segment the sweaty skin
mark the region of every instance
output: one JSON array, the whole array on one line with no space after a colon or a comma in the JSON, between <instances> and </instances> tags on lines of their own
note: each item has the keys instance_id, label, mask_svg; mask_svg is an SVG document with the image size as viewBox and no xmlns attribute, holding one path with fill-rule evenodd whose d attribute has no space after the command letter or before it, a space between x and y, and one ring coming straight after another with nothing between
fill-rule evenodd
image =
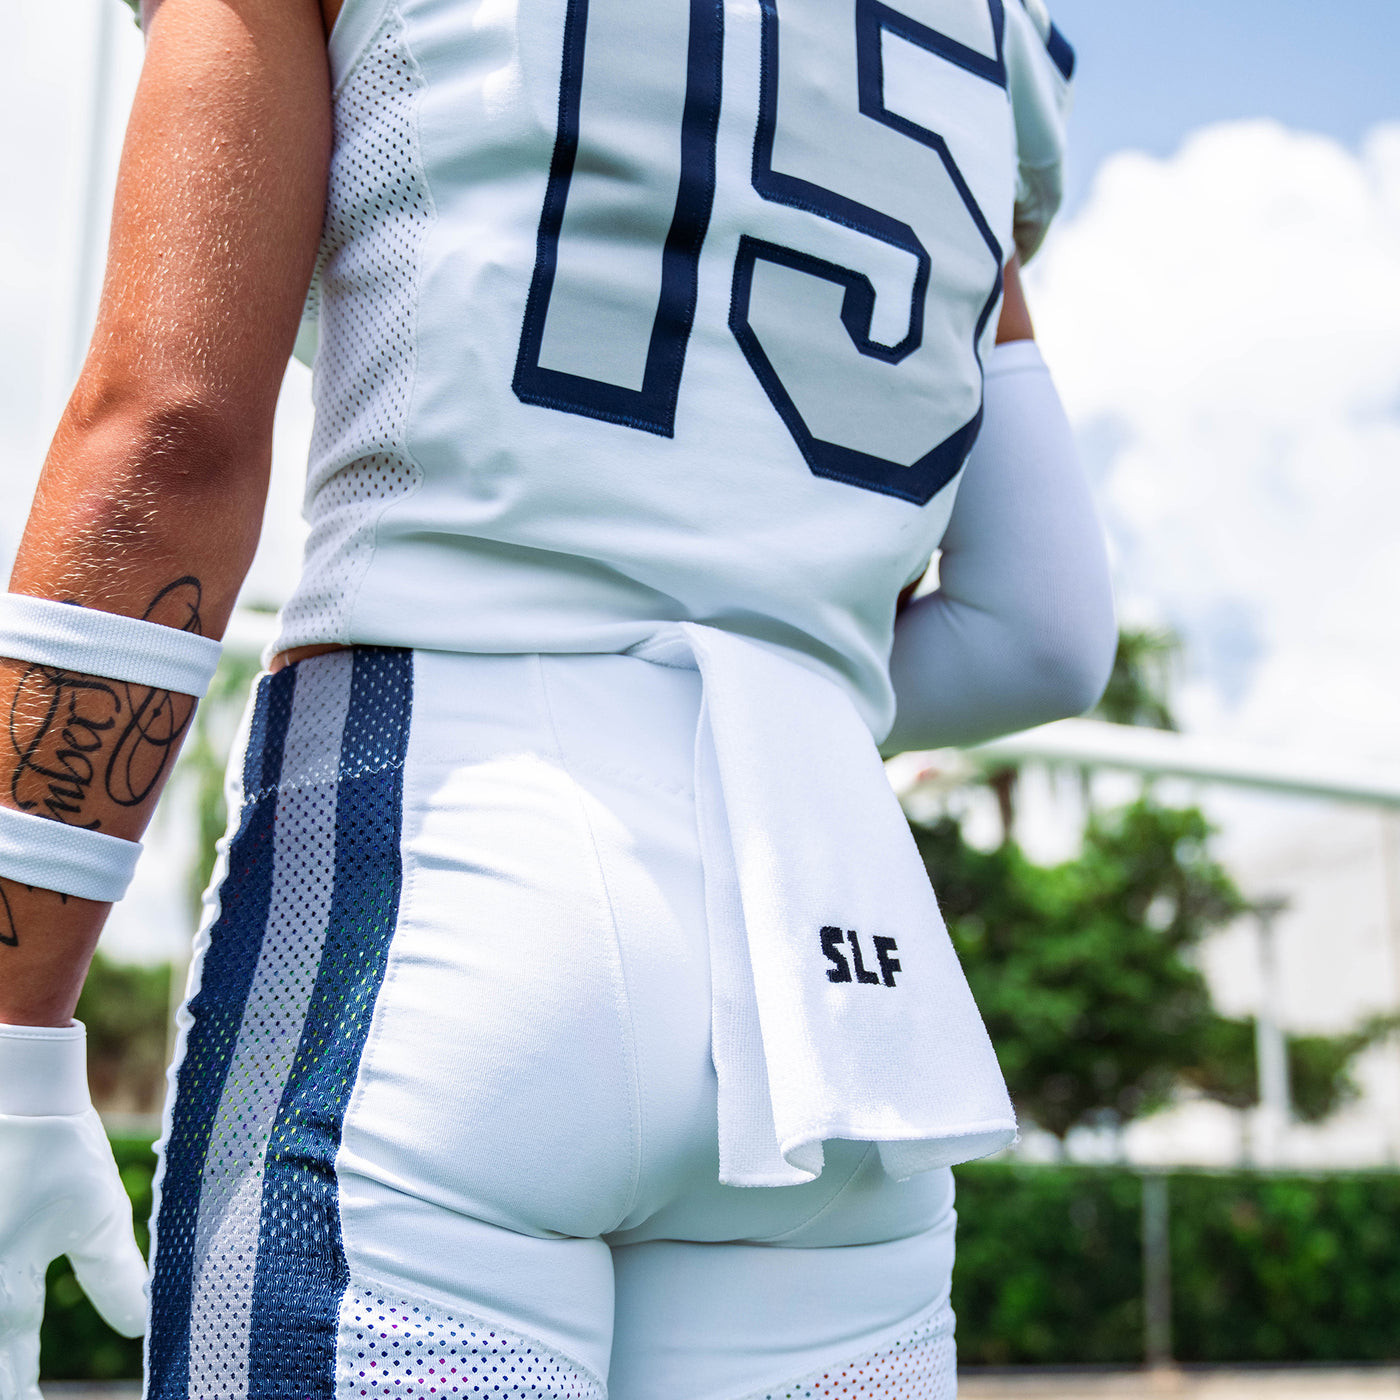
<instances>
[{"instance_id":1,"label":"sweaty skin","mask_svg":"<svg viewBox=\"0 0 1400 1400\"><path fill-rule=\"evenodd\" d=\"M1005 269L1004 280L1004 299L995 339L997 344L1020 340L1034 340L1034 331L1019 272L1019 258L1013 254Z\"/></svg>"}]
</instances>

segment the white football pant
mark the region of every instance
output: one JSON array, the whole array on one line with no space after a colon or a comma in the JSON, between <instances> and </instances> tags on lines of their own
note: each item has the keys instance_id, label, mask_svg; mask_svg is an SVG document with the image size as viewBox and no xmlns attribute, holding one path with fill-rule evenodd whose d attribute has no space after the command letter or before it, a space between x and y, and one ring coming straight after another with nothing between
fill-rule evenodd
<instances>
[{"instance_id":1,"label":"white football pant","mask_svg":"<svg viewBox=\"0 0 1400 1400\"><path fill-rule=\"evenodd\" d=\"M742 1190L718 1185L709 957L692 788L700 677L621 655L481 656L361 648L306 660L259 682L231 779L231 821L197 950L161 1155L147 1392L166 1398L585 1397L589 1400L950 1399L956 1391L949 1286L955 1241L951 1174L941 1169L899 1184L884 1175L873 1145L829 1143L823 1175L805 1186Z\"/></svg>"}]
</instances>

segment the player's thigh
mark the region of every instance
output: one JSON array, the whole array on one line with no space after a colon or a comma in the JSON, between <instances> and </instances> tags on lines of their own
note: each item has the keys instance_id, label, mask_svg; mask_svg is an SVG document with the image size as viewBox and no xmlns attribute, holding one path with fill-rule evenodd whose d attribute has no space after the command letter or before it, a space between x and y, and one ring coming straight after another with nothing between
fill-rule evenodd
<instances>
[{"instance_id":1,"label":"player's thigh","mask_svg":"<svg viewBox=\"0 0 1400 1400\"><path fill-rule=\"evenodd\" d=\"M617 1298L610 1386L611 1400L794 1400L951 1400L957 1389L952 1315L949 1302L956 1221L948 1172L912 1183L878 1182L879 1163L866 1160L839 1194L804 1223L767 1242L703 1242L657 1239L614 1247ZM900 1214L914 1233L898 1234Z\"/></svg>"},{"instance_id":2,"label":"player's thigh","mask_svg":"<svg viewBox=\"0 0 1400 1400\"><path fill-rule=\"evenodd\" d=\"M445 1211L413 1195L398 1195L348 1174L341 1181L341 1198L354 1220L347 1220L347 1275L340 1303L333 1395L339 1400L383 1400L391 1396L528 1396L535 1400L605 1400L615 1293L608 1247L596 1239L541 1238Z\"/></svg>"}]
</instances>

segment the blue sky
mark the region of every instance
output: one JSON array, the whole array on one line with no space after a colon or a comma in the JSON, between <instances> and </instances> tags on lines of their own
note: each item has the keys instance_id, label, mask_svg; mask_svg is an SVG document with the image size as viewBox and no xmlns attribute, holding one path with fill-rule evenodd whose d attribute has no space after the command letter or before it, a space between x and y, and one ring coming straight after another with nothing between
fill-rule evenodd
<instances>
[{"instance_id":1,"label":"blue sky","mask_svg":"<svg viewBox=\"0 0 1400 1400\"><path fill-rule=\"evenodd\" d=\"M1053 16L1079 53L1070 208L1081 203L1096 165L1115 148L1134 147L1162 157L1172 153L1189 130L1224 120L1268 116L1296 129L1326 133L1353 147L1374 124L1400 117L1400 4L1393 0L1349 0L1343 5L1314 0L1171 0L1170 4L1147 5L1136 0L1049 0Z\"/></svg>"}]
</instances>

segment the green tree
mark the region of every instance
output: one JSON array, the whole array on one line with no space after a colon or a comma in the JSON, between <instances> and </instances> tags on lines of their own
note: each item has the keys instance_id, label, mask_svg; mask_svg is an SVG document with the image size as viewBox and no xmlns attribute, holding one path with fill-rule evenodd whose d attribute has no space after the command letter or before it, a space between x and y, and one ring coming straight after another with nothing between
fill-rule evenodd
<instances>
[{"instance_id":1,"label":"green tree","mask_svg":"<svg viewBox=\"0 0 1400 1400\"><path fill-rule=\"evenodd\" d=\"M1234 1018L1218 1016L1202 1031L1199 1060L1183 1069L1183 1080L1206 1096L1231 1108L1242 1111L1255 1107L1259 1101L1255 1018Z\"/></svg>"},{"instance_id":2,"label":"green tree","mask_svg":"<svg viewBox=\"0 0 1400 1400\"><path fill-rule=\"evenodd\" d=\"M1398 1022L1395 1016L1378 1016L1369 1019L1350 1032L1338 1035L1289 1035L1287 1043L1292 1113L1300 1122L1313 1123L1321 1121L1360 1095L1360 1089L1351 1072L1356 1058L1365 1050L1394 1033Z\"/></svg>"},{"instance_id":3,"label":"green tree","mask_svg":"<svg viewBox=\"0 0 1400 1400\"><path fill-rule=\"evenodd\" d=\"M1400 1030L1400 1016L1380 1015L1366 1019L1351 1031L1336 1035L1287 1035L1286 1042L1292 1113L1299 1122L1319 1123L1358 1097L1361 1091L1351 1072L1358 1055ZM1242 1112L1259 1104L1255 1019L1216 1017L1203 1036L1200 1062L1186 1068L1182 1078L1206 1096Z\"/></svg>"},{"instance_id":4,"label":"green tree","mask_svg":"<svg viewBox=\"0 0 1400 1400\"><path fill-rule=\"evenodd\" d=\"M1171 629L1123 628L1119 632L1114 664L1104 693L1093 712L1095 717L1114 723L1174 730L1178 728L1169 700L1171 671L1180 650L1180 640Z\"/></svg>"},{"instance_id":5,"label":"green tree","mask_svg":"<svg viewBox=\"0 0 1400 1400\"><path fill-rule=\"evenodd\" d=\"M1167 1104L1185 1072L1201 1062L1209 1029L1216 1019L1206 983L1190 956L1208 932L1242 912L1246 905L1228 876L1207 852L1208 825L1199 810L1165 808L1145 798L1117 812L1091 817L1079 857L1052 867L1035 865L1011 841L988 853L971 848L951 818L914 833L1020 1112L1060 1139L1080 1124L1119 1124Z\"/></svg>"},{"instance_id":6,"label":"green tree","mask_svg":"<svg viewBox=\"0 0 1400 1400\"><path fill-rule=\"evenodd\" d=\"M1221 1016L1193 956L1205 936L1250 908L1208 849L1210 827L1197 808L1169 809L1145 797L1124 809L1090 816L1080 856L1052 867L1036 865L1010 840L988 853L970 847L952 817L913 831L974 994L987 1024L1019 1112L1062 1140L1075 1126L1121 1124L1167 1105L1184 1085L1241 1111L1259 1102L1254 1020ZM1381 1015L1340 1036L1294 1035L1287 1040L1294 1115L1303 1122L1321 1121L1358 1095L1351 1068L1360 1053L1400 1027L1400 1018Z\"/></svg>"}]
</instances>

